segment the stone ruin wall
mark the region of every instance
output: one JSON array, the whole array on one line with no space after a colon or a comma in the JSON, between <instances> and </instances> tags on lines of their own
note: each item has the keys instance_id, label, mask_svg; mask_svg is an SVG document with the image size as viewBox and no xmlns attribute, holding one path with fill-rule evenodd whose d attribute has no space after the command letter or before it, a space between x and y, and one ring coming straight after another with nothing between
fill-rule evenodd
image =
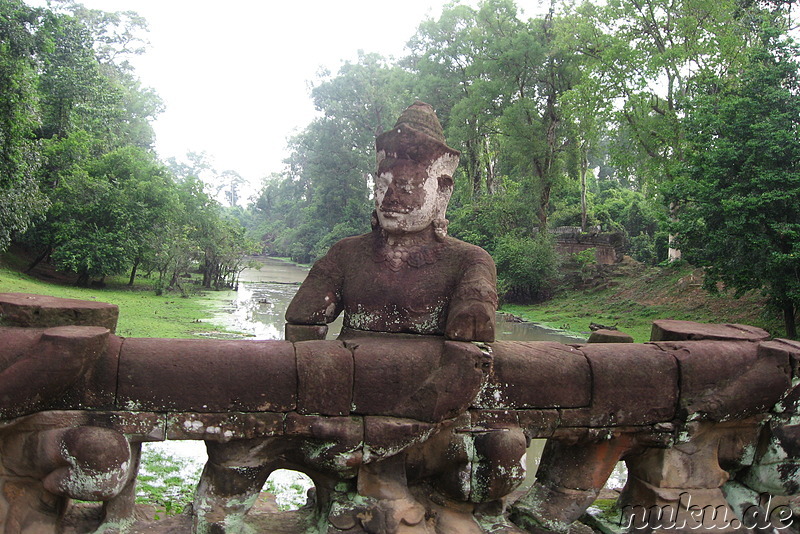
<instances>
[{"instance_id":1,"label":"stone ruin wall","mask_svg":"<svg viewBox=\"0 0 800 534\"><path fill-rule=\"evenodd\" d=\"M622 261L624 244L623 234L615 233L603 233L596 231L582 232L579 227L559 227L550 231L556 238L556 249L563 257L590 249L594 249L597 263L603 265L611 265Z\"/></svg>"}]
</instances>

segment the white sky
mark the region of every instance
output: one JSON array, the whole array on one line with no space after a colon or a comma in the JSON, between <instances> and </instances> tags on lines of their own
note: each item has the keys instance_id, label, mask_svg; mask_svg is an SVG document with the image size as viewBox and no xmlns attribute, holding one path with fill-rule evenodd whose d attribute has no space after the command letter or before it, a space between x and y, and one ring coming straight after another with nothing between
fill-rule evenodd
<instances>
[{"instance_id":1,"label":"white sky","mask_svg":"<svg viewBox=\"0 0 800 534\"><path fill-rule=\"evenodd\" d=\"M207 152L218 171L236 170L257 189L263 177L282 170L287 139L310 122L315 113L307 88L322 66L335 73L344 61L356 61L358 50L397 58L405 55L405 44L426 17L438 18L447 0L400 0L393 2L378 0L138 0L78 0L87 7L107 11L136 11L148 20L150 46L146 54L131 59L144 86L152 87L164 101L166 109L154 123L157 150L162 159L173 157L183 161L187 152ZM526 18L544 12L539 0L516 0ZM43 5L45 0L30 0L30 4ZM464 0L467 4L476 5L475 0Z\"/></svg>"}]
</instances>

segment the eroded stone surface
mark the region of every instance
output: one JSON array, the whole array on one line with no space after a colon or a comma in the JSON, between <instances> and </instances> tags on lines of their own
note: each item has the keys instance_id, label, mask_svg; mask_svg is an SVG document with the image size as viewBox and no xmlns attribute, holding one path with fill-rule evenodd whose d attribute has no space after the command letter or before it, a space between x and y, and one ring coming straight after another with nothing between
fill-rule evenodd
<instances>
[{"instance_id":1,"label":"eroded stone surface","mask_svg":"<svg viewBox=\"0 0 800 534\"><path fill-rule=\"evenodd\" d=\"M0 505L0 516L15 522L23 515L59 528L58 506L65 496L108 498L108 522L127 524L133 491L127 488L139 456L111 444L126 435L131 444L154 439L204 439L216 451L201 495L216 495L223 500L197 500L204 519L194 525L243 524L252 497L272 470L283 466L304 471L314 478L323 517L334 514L330 529L353 520L354 532L400 532L395 519L437 513L443 524L465 525L512 491L524 476L521 458L530 437L551 437L535 487L515 505L511 516L523 529L565 529L596 496L617 460L627 459L633 478L624 502L640 501L664 506L678 502L681 492L691 491L697 502L721 504L728 484L786 494L798 493L798 394L793 362L800 351L796 342L700 341L566 345L547 343L499 342L484 346L423 337L348 337L347 341L158 343L152 340L125 340L93 327L26 329L5 327L0 332L8 341L0 356L11 363L46 351L58 339L61 359L83 361L87 348L94 346L92 369L109 367L102 361L123 362L114 381L136 380L136 398L123 386L110 403L85 404L84 399L101 398L89 391L57 401L68 411L45 411L0 422L2 484L17 497ZM122 451L107 465L108 477L75 476L70 449L59 436L74 433L85 443L96 474L102 458L91 450ZM290 403L264 402L258 377L289 376L278 388ZM31 502L53 502L52 513L28 511ZM577 407L553 406L553 399L573 400ZM357 519L376 512L384 523ZM420 521L413 528L438 528L442 525ZM103 381L78 381L89 390ZM379 497L393 487L400 497ZM232 472L241 479L227 490ZM216 380L225 385L224 397L215 385ZM327 397L332 405L329 415L324 412ZM246 379L235 381L234 369ZM738 479L728 480L733 467Z\"/></svg>"},{"instance_id":2,"label":"eroded stone surface","mask_svg":"<svg viewBox=\"0 0 800 534\"><path fill-rule=\"evenodd\" d=\"M70 325L89 326L102 326L113 332L116 328L119 311L116 305L100 302L60 298L41 295L22 293L0 293L0 324L9 326L32 327L50 327Z\"/></svg>"}]
</instances>

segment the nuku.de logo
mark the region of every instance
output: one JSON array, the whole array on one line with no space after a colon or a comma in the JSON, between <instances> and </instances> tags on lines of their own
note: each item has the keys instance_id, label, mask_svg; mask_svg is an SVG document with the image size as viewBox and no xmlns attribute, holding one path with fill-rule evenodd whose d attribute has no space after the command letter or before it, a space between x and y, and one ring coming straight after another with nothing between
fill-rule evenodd
<instances>
[{"instance_id":1,"label":"nuku.de logo","mask_svg":"<svg viewBox=\"0 0 800 534\"><path fill-rule=\"evenodd\" d=\"M647 507L640 505L626 505L622 507L618 526L623 527L629 531L650 531L655 529L680 531L689 530L704 530L716 528L722 530L754 530L770 528L780 531L793 525L792 511L789 506L781 504L773 506L771 495L765 493L760 495L757 504L753 504L744 509L741 518L735 516L727 505L712 505L700 506L692 503L692 496L688 491L680 494L677 505L654 505Z\"/></svg>"}]
</instances>

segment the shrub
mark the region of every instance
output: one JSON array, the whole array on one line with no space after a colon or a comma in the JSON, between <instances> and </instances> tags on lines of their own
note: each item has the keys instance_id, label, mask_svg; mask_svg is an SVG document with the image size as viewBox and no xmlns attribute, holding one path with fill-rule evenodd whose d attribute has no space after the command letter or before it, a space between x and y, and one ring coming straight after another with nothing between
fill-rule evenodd
<instances>
[{"instance_id":1,"label":"shrub","mask_svg":"<svg viewBox=\"0 0 800 534\"><path fill-rule=\"evenodd\" d=\"M494 257L498 271L498 291L505 300L513 302L529 302L542 300L548 298L552 293L552 282L556 277L558 270L559 260L552 241L550 237L546 235L534 237L519 237L511 235L499 237L495 250Z\"/></svg>"}]
</instances>

